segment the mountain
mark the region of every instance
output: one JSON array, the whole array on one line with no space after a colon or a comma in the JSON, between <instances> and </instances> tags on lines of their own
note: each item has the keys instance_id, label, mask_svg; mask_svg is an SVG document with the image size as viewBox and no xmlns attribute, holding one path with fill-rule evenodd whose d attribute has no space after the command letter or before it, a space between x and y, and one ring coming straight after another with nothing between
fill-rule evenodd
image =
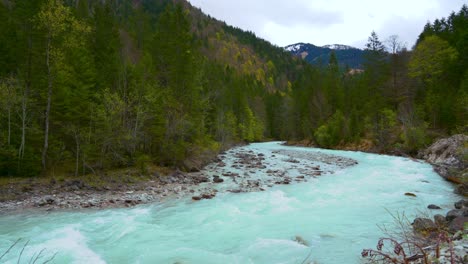
<instances>
[{"instance_id":1,"label":"mountain","mask_svg":"<svg viewBox=\"0 0 468 264\"><path fill-rule=\"evenodd\" d=\"M339 63L341 67L347 67L358 69L362 69L363 61L363 57L364 51L360 49L346 45L338 44L326 45L321 47L306 43L298 43L286 46L285 49L290 52L294 55L300 57L304 59L308 62L315 65L325 65L328 63L331 52L334 51L337 57Z\"/></svg>"}]
</instances>

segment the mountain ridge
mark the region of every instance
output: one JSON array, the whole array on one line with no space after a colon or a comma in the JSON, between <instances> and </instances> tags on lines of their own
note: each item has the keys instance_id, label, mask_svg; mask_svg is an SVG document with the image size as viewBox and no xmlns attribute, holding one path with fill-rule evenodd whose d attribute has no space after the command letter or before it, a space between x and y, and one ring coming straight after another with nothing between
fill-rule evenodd
<instances>
[{"instance_id":1,"label":"mountain ridge","mask_svg":"<svg viewBox=\"0 0 468 264\"><path fill-rule=\"evenodd\" d=\"M308 43L300 42L294 44L288 45L284 47L285 50L290 52L295 56L300 57L306 61L314 65L327 65L332 52L335 52L340 67L344 68L349 67L349 68L362 69L363 65L363 58L364 50L354 47L346 45L340 44L330 44L322 46L318 46Z\"/></svg>"}]
</instances>

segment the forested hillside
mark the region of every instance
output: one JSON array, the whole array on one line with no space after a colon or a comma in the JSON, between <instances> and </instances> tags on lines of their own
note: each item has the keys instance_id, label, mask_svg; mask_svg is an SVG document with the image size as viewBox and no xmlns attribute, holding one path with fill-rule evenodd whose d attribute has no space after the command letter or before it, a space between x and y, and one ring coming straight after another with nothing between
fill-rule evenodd
<instances>
[{"instance_id":1,"label":"forested hillside","mask_svg":"<svg viewBox=\"0 0 468 264\"><path fill-rule=\"evenodd\" d=\"M328 67L314 67L249 32L245 32L210 18L184 1L156 0L113 1L57 0L22 1L16 0L1 0L0 8L0 175L27 176L55 173L81 175L114 168L150 163L190 170L199 168L212 154L231 144L272 139L291 140L310 140L323 147L359 145L363 142L375 150L384 151L397 148L407 152L416 151L437 135L467 131L468 82L468 9L465 5L460 11L426 26L413 53L400 47L397 38L389 53L374 33L369 39L363 74L350 75L340 69L335 56L331 56Z\"/></svg>"},{"instance_id":2,"label":"forested hillside","mask_svg":"<svg viewBox=\"0 0 468 264\"><path fill-rule=\"evenodd\" d=\"M331 56L333 53L336 58L340 67L343 69L361 69L363 65L364 57L363 59L364 51L360 49L345 45L335 44L331 45L327 45L320 47L312 44L302 43L291 44L284 48L294 55L300 57L305 60L314 65L319 66L327 66Z\"/></svg>"}]
</instances>

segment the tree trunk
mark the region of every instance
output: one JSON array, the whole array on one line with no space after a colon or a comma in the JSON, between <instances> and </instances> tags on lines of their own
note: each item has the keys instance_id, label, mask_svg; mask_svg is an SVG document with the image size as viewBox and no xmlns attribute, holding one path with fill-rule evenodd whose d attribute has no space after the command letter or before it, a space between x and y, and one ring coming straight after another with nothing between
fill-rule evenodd
<instances>
[{"instance_id":1,"label":"tree trunk","mask_svg":"<svg viewBox=\"0 0 468 264\"><path fill-rule=\"evenodd\" d=\"M47 154L49 143L49 126L50 118L51 100L53 84L51 68L50 63L50 58L51 38L51 34L49 33L47 44L46 53L46 61L48 81L48 85L47 100L45 116L44 140L44 144L42 152L42 166L44 171L46 170L47 160Z\"/></svg>"},{"instance_id":2,"label":"tree trunk","mask_svg":"<svg viewBox=\"0 0 468 264\"><path fill-rule=\"evenodd\" d=\"M8 146L10 146L11 142L11 107L9 107L8 110L8 137L7 142L8 140Z\"/></svg>"},{"instance_id":3,"label":"tree trunk","mask_svg":"<svg viewBox=\"0 0 468 264\"><path fill-rule=\"evenodd\" d=\"M21 143L18 152L18 156L19 160L22 160L24 158L25 140L26 129L27 107L26 96L27 98L27 89L26 87L23 96L22 105L21 122L22 120L21 136Z\"/></svg>"},{"instance_id":4,"label":"tree trunk","mask_svg":"<svg viewBox=\"0 0 468 264\"><path fill-rule=\"evenodd\" d=\"M76 146L76 150L75 173L75 177L79 176L78 175L79 169L79 161L80 147L80 143L79 136L76 130L74 130L74 134Z\"/></svg>"},{"instance_id":5,"label":"tree trunk","mask_svg":"<svg viewBox=\"0 0 468 264\"><path fill-rule=\"evenodd\" d=\"M28 57L27 64L27 78L25 83L25 87L23 91L22 105L21 122L22 120L21 135L21 141L18 153L19 162L24 158L25 142L27 118L27 102L29 94L31 83L32 58L32 39L31 32L29 32L28 39Z\"/></svg>"}]
</instances>

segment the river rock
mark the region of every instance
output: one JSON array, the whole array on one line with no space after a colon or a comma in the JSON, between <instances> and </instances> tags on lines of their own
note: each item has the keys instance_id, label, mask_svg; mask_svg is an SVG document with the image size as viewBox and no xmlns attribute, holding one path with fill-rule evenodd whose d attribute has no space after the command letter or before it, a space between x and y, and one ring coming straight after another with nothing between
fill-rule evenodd
<instances>
[{"instance_id":1,"label":"river rock","mask_svg":"<svg viewBox=\"0 0 468 264\"><path fill-rule=\"evenodd\" d=\"M449 211L446 215L446 220L449 222L453 220L458 217L461 217L468 216L468 210L460 209L456 209Z\"/></svg>"},{"instance_id":2,"label":"river rock","mask_svg":"<svg viewBox=\"0 0 468 264\"><path fill-rule=\"evenodd\" d=\"M438 206L433 204L429 204L431 205L428 205L427 209L428 207L428 209L437 210L442 208Z\"/></svg>"},{"instance_id":3,"label":"river rock","mask_svg":"<svg viewBox=\"0 0 468 264\"><path fill-rule=\"evenodd\" d=\"M434 222L430 219L426 218L416 218L412 224L413 225L413 229L414 231L419 233L422 232L432 231L436 229L437 229L437 227Z\"/></svg>"},{"instance_id":4,"label":"river rock","mask_svg":"<svg viewBox=\"0 0 468 264\"><path fill-rule=\"evenodd\" d=\"M296 235L293 240L294 241L298 243L307 247L309 247L309 244L305 239L298 235Z\"/></svg>"},{"instance_id":5,"label":"river rock","mask_svg":"<svg viewBox=\"0 0 468 264\"><path fill-rule=\"evenodd\" d=\"M195 183L197 184L202 183L209 182L209 181L208 177L201 175L193 177L194 184Z\"/></svg>"},{"instance_id":6,"label":"river rock","mask_svg":"<svg viewBox=\"0 0 468 264\"><path fill-rule=\"evenodd\" d=\"M36 204L39 206L51 205L52 204L55 202L55 198L52 196L45 196L39 200Z\"/></svg>"},{"instance_id":7,"label":"river rock","mask_svg":"<svg viewBox=\"0 0 468 264\"><path fill-rule=\"evenodd\" d=\"M436 214L435 216L434 214L434 221L437 226L443 227L447 225L447 222L445 216L444 216L440 214Z\"/></svg>"},{"instance_id":8,"label":"river rock","mask_svg":"<svg viewBox=\"0 0 468 264\"><path fill-rule=\"evenodd\" d=\"M224 182L224 179L220 178L221 177L216 175L214 176L213 177L213 182L216 183L220 183Z\"/></svg>"},{"instance_id":9,"label":"river rock","mask_svg":"<svg viewBox=\"0 0 468 264\"><path fill-rule=\"evenodd\" d=\"M468 184L464 183L463 184L459 184L455 189L454 192L457 194L467 197L468 195Z\"/></svg>"},{"instance_id":10,"label":"river rock","mask_svg":"<svg viewBox=\"0 0 468 264\"><path fill-rule=\"evenodd\" d=\"M468 217L462 216L458 217L457 217L454 219L448 224L449 232L453 234L457 232L457 231L464 230L465 223L468 223Z\"/></svg>"},{"instance_id":11,"label":"river rock","mask_svg":"<svg viewBox=\"0 0 468 264\"><path fill-rule=\"evenodd\" d=\"M416 197L418 197L413 193L408 192L404 194L405 196Z\"/></svg>"},{"instance_id":12,"label":"river rock","mask_svg":"<svg viewBox=\"0 0 468 264\"><path fill-rule=\"evenodd\" d=\"M214 198L216 194L214 193L205 193L200 196L204 199L210 199Z\"/></svg>"},{"instance_id":13,"label":"river rock","mask_svg":"<svg viewBox=\"0 0 468 264\"><path fill-rule=\"evenodd\" d=\"M197 201L201 200L203 198L199 196L194 196L193 195L192 200Z\"/></svg>"},{"instance_id":14,"label":"river rock","mask_svg":"<svg viewBox=\"0 0 468 264\"><path fill-rule=\"evenodd\" d=\"M457 209L461 209L465 207L468 207L468 201L464 200L461 200L457 202L454 205L455 208Z\"/></svg>"}]
</instances>

